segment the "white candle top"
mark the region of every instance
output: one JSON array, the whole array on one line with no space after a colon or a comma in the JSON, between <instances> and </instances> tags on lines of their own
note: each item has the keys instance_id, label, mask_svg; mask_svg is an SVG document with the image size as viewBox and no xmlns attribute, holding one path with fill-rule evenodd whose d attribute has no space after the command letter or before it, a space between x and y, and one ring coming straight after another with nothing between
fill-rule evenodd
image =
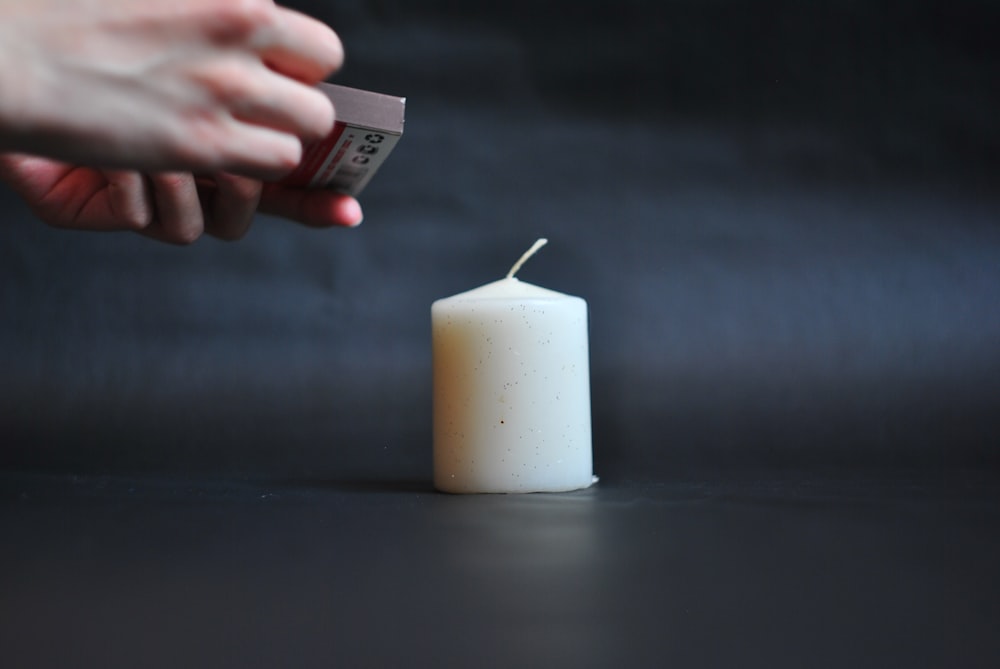
<instances>
[{"instance_id":1,"label":"white candle top","mask_svg":"<svg viewBox=\"0 0 1000 669\"><path fill-rule=\"evenodd\" d=\"M505 299L516 299L520 300L531 299L562 299L574 297L569 295L521 281L513 277L508 277L438 301L448 301L452 300L463 301Z\"/></svg>"},{"instance_id":2,"label":"white candle top","mask_svg":"<svg viewBox=\"0 0 1000 669\"><path fill-rule=\"evenodd\" d=\"M544 238L540 238L527 250L511 268L505 278L493 282L438 301L438 302L503 299L581 299L566 294L541 287L533 284L522 282L514 276L525 262L535 254L548 240Z\"/></svg>"}]
</instances>

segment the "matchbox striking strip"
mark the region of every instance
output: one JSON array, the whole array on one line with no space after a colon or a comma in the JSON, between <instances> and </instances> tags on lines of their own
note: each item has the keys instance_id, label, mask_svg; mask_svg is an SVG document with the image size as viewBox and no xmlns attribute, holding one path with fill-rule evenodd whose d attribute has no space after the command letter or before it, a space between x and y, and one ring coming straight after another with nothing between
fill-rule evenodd
<instances>
[{"instance_id":1,"label":"matchbox striking strip","mask_svg":"<svg viewBox=\"0 0 1000 669\"><path fill-rule=\"evenodd\" d=\"M355 196L363 190L400 139L404 127L405 98L396 97L322 82L318 87L333 101L336 117L334 128L326 138L304 147L302 160L299 166L280 182L292 186L314 188L329 188Z\"/></svg>"}]
</instances>

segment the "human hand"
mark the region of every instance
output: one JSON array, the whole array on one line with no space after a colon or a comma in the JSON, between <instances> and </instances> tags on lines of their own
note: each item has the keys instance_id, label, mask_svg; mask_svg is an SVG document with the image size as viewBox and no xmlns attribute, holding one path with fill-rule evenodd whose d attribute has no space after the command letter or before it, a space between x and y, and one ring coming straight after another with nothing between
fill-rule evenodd
<instances>
[{"instance_id":1,"label":"human hand","mask_svg":"<svg viewBox=\"0 0 1000 669\"><path fill-rule=\"evenodd\" d=\"M330 131L335 116L329 99L313 87L340 66L344 54L338 36L324 24L264 0L0 0L0 149L44 156L69 163L146 171L230 172L273 180L294 167L301 160L301 139L319 139Z\"/></svg>"},{"instance_id":2,"label":"human hand","mask_svg":"<svg viewBox=\"0 0 1000 669\"><path fill-rule=\"evenodd\" d=\"M134 171L97 169L70 165L32 156L0 154L0 177L22 196L38 217L54 227L87 230L131 230L161 241L178 244L189 244L205 233L227 240L239 239L247 232L256 210L290 219L312 227L355 226L361 222L362 212L355 198L321 189L306 190L262 183L254 179L223 173L197 178L191 174L178 172L147 175Z\"/></svg>"}]
</instances>

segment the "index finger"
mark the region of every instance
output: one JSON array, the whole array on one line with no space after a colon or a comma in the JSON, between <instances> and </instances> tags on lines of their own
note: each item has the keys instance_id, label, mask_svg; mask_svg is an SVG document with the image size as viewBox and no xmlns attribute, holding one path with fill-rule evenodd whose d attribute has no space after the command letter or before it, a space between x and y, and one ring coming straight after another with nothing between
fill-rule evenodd
<instances>
[{"instance_id":1,"label":"index finger","mask_svg":"<svg viewBox=\"0 0 1000 669\"><path fill-rule=\"evenodd\" d=\"M314 84L323 80L341 67L344 57L343 45L335 32L322 22L290 9L278 7L275 21L257 37L257 48L265 63L275 71L308 84Z\"/></svg>"}]
</instances>

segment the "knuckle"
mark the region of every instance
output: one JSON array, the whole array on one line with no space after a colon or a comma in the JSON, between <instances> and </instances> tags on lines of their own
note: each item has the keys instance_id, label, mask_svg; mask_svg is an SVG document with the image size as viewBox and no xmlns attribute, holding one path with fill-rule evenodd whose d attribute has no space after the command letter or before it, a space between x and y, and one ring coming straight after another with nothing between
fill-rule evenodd
<instances>
[{"instance_id":1,"label":"knuckle","mask_svg":"<svg viewBox=\"0 0 1000 669\"><path fill-rule=\"evenodd\" d=\"M260 197L262 189L262 185L259 181L251 179L236 177L227 177L226 188L231 192L233 197L246 204L255 207Z\"/></svg>"},{"instance_id":2,"label":"knuckle","mask_svg":"<svg viewBox=\"0 0 1000 669\"><path fill-rule=\"evenodd\" d=\"M185 169L210 170L217 168L220 164L220 156L226 143L225 137L226 131L222 120L200 117L192 119L187 126L185 134L176 140L174 158L177 164Z\"/></svg>"},{"instance_id":3,"label":"knuckle","mask_svg":"<svg viewBox=\"0 0 1000 669\"><path fill-rule=\"evenodd\" d=\"M190 179L189 176L183 173L171 173L160 173L155 176L155 180L159 186L165 189L173 191L179 190L185 187Z\"/></svg>"},{"instance_id":4,"label":"knuckle","mask_svg":"<svg viewBox=\"0 0 1000 669\"><path fill-rule=\"evenodd\" d=\"M275 13L275 5L272 0L232 0L235 9L256 25L269 25L274 21Z\"/></svg>"},{"instance_id":5,"label":"knuckle","mask_svg":"<svg viewBox=\"0 0 1000 669\"><path fill-rule=\"evenodd\" d=\"M259 82L257 78L251 76L246 62L236 57L227 57L202 66L192 75L204 91L206 108L210 108L212 102L228 107L238 106L246 103L247 99L253 99L261 94Z\"/></svg>"},{"instance_id":6,"label":"knuckle","mask_svg":"<svg viewBox=\"0 0 1000 669\"><path fill-rule=\"evenodd\" d=\"M190 245L197 241L201 236L203 231L201 226L187 225L182 225L171 228L167 230L167 239L171 242L178 245L185 246Z\"/></svg>"},{"instance_id":7,"label":"knuckle","mask_svg":"<svg viewBox=\"0 0 1000 669\"><path fill-rule=\"evenodd\" d=\"M303 151L301 139L287 132L271 132L251 131L244 124L221 118L201 118L189 124L187 134L175 144L174 161L188 171L215 172L225 171L245 173L248 169L255 173L264 170L268 172L293 170L300 163ZM247 186L249 194L252 186Z\"/></svg>"},{"instance_id":8,"label":"knuckle","mask_svg":"<svg viewBox=\"0 0 1000 669\"><path fill-rule=\"evenodd\" d=\"M131 212L122 215L120 218L123 229L127 231L138 232L145 230L151 225L151 216L146 216L139 212Z\"/></svg>"},{"instance_id":9,"label":"knuckle","mask_svg":"<svg viewBox=\"0 0 1000 669\"><path fill-rule=\"evenodd\" d=\"M268 0L230 0L213 9L214 19L213 23L217 38L226 41L244 41L253 37L259 30L273 25L275 18L275 6Z\"/></svg>"},{"instance_id":10,"label":"knuckle","mask_svg":"<svg viewBox=\"0 0 1000 669\"><path fill-rule=\"evenodd\" d=\"M115 217L116 227L131 232L139 232L148 228L153 219L152 214L147 207L133 201L129 201L118 205L112 204ZM108 184L108 190L111 195L113 203L123 188L117 183L113 181Z\"/></svg>"}]
</instances>

